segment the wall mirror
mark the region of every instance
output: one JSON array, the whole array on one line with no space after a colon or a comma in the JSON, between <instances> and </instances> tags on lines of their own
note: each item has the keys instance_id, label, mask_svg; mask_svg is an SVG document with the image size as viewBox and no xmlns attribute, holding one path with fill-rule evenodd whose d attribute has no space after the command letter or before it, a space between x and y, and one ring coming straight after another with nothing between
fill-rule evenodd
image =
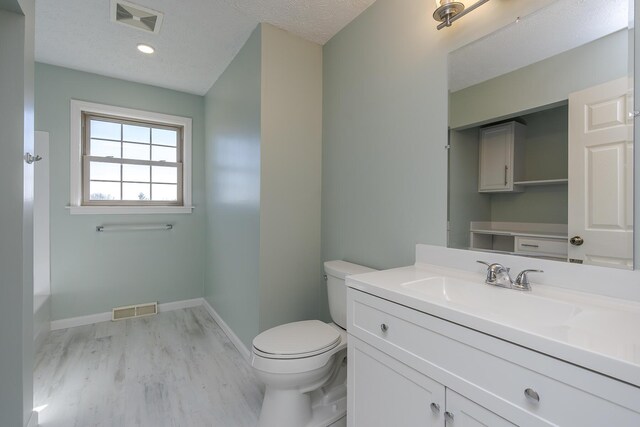
<instances>
[{"instance_id":1,"label":"wall mirror","mask_svg":"<svg viewBox=\"0 0 640 427\"><path fill-rule=\"evenodd\" d=\"M628 269L633 267L633 0L559 0L483 38L449 53L449 140L448 247L553 259L560 261Z\"/></svg>"}]
</instances>

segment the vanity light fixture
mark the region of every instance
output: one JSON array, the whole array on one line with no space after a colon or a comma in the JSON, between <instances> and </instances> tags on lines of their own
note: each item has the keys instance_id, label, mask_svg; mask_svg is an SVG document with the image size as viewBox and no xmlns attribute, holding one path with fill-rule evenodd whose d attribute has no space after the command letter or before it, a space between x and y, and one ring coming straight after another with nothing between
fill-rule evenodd
<instances>
[{"instance_id":1,"label":"vanity light fixture","mask_svg":"<svg viewBox=\"0 0 640 427\"><path fill-rule=\"evenodd\" d=\"M152 54L156 51L155 50L152 46L145 44L138 44L137 47L138 50L143 53L148 54Z\"/></svg>"},{"instance_id":2,"label":"vanity light fixture","mask_svg":"<svg viewBox=\"0 0 640 427\"><path fill-rule=\"evenodd\" d=\"M436 9L433 15L433 18L440 23L437 27L438 30L451 26L453 22L489 1L490 0L479 0L466 8L462 1L448 0L436 0Z\"/></svg>"}]
</instances>

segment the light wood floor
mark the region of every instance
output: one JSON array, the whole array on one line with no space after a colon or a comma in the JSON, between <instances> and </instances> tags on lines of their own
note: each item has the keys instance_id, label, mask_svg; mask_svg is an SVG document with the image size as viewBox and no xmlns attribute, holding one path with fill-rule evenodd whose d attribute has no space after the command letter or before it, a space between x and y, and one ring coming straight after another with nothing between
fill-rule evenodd
<instances>
[{"instance_id":1,"label":"light wood floor","mask_svg":"<svg viewBox=\"0 0 640 427\"><path fill-rule=\"evenodd\" d=\"M115 322L109 322L51 332L37 355L34 379L35 408L45 406L39 413L40 425L44 427L135 426L161 427L165 426L216 427L255 426L261 405L263 393L248 364L203 307L189 309L161 313L152 317Z\"/></svg>"}]
</instances>

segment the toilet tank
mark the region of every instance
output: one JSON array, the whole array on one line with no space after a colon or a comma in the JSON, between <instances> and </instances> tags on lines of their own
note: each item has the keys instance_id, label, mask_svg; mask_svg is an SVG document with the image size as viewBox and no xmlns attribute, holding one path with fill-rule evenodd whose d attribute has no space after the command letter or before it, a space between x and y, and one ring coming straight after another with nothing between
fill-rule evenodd
<instances>
[{"instance_id":1,"label":"toilet tank","mask_svg":"<svg viewBox=\"0 0 640 427\"><path fill-rule=\"evenodd\" d=\"M346 300L346 276L351 275L375 271L375 269L339 260L325 262L324 267L327 279L328 300L332 321L344 329L346 329L346 317L347 313Z\"/></svg>"}]
</instances>

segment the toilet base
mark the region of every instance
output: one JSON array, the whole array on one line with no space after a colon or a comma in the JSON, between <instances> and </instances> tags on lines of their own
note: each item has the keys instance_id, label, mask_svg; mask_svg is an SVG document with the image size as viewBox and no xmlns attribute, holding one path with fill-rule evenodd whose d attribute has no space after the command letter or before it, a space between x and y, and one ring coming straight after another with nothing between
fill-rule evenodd
<instances>
[{"instance_id":1,"label":"toilet base","mask_svg":"<svg viewBox=\"0 0 640 427\"><path fill-rule=\"evenodd\" d=\"M259 421L259 427L346 427L347 392L346 383L346 360L344 360L324 386L307 393L302 393L296 390L266 389ZM282 408L287 408L285 415Z\"/></svg>"}]
</instances>

